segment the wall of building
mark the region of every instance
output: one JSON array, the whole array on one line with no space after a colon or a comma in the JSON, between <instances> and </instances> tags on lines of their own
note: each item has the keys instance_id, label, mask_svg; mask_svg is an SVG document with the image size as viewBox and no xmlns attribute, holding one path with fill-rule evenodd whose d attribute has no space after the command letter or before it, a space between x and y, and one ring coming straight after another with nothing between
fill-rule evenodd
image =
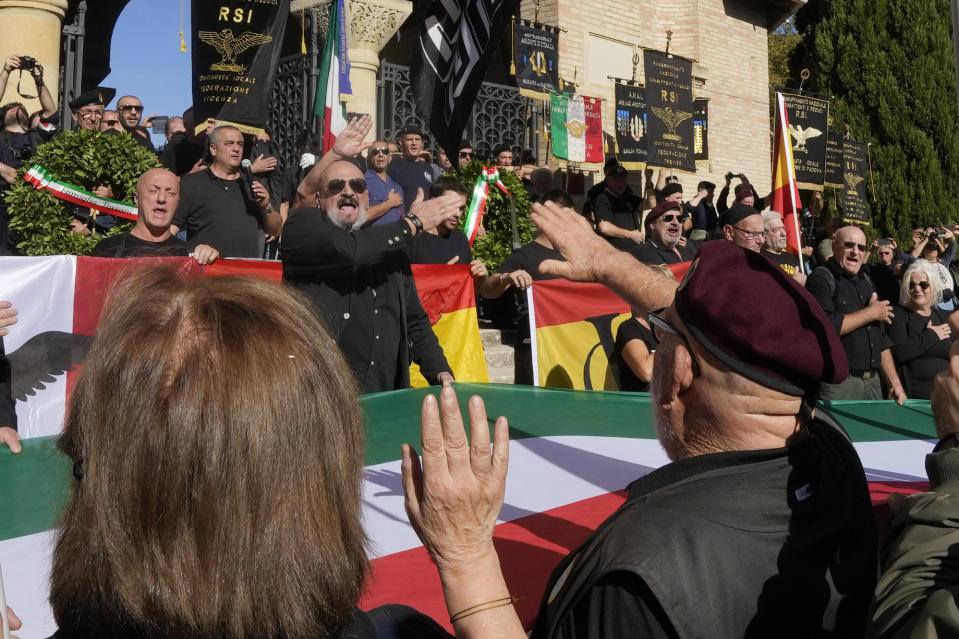
<instances>
[{"instance_id":1,"label":"wall of building","mask_svg":"<svg viewBox=\"0 0 959 639\"><path fill-rule=\"evenodd\" d=\"M693 72L696 97L709 98L709 165L683 179L686 197L691 197L697 181L709 180L721 187L725 172L745 173L762 195L768 192L771 179L766 14L764 3L732 0L658 0L653 2L633 0L546 0L540 5L539 21L567 28L560 38L560 76L568 81L577 81L579 93L604 98L604 130L611 136L614 131L613 85L608 76L632 79L634 54L639 54L638 79L643 80L642 47L665 49L667 30L671 30L670 51L696 60ZM535 8L531 0L522 0L521 17L532 20ZM585 169L601 179L597 166L583 165ZM550 157L552 166L558 167L566 163Z\"/></svg>"}]
</instances>

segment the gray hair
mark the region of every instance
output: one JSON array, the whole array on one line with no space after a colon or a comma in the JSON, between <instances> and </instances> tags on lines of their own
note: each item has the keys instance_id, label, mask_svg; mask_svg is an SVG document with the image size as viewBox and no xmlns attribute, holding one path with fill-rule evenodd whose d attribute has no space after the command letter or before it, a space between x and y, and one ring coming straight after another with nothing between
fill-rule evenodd
<instances>
[{"instance_id":1,"label":"gray hair","mask_svg":"<svg viewBox=\"0 0 959 639\"><path fill-rule=\"evenodd\" d=\"M939 283L938 273L933 268L931 263L928 263L924 260L918 259L908 267L902 276L900 288L900 305L905 306L909 300L909 285L912 274L921 273L925 275L930 285L929 289L932 300L932 306L938 305L942 299L942 289Z\"/></svg>"},{"instance_id":2,"label":"gray hair","mask_svg":"<svg viewBox=\"0 0 959 639\"><path fill-rule=\"evenodd\" d=\"M779 212L768 210L770 211L763 211L761 215L762 215L764 227L767 231L770 223L771 222L776 220L783 221L782 216Z\"/></svg>"}]
</instances>

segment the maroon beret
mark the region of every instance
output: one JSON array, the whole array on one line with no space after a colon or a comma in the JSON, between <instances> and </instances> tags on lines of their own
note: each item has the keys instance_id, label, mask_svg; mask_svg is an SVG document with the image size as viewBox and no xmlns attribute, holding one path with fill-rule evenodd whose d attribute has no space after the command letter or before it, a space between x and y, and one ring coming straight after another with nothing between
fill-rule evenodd
<instances>
[{"instance_id":1,"label":"maroon beret","mask_svg":"<svg viewBox=\"0 0 959 639\"><path fill-rule=\"evenodd\" d=\"M821 382L839 383L849 376L847 359L836 331L813 296L777 265L760 254L740 247L731 242L708 242L703 244L677 291L674 303L676 312L689 332L699 344L734 371L764 386L796 396L814 395Z\"/></svg>"},{"instance_id":2,"label":"maroon beret","mask_svg":"<svg viewBox=\"0 0 959 639\"><path fill-rule=\"evenodd\" d=\"M680 210L681 206L680 203L673 201L664 201L651 209L646 218L644 224L649 229L656 220L670 210Z\"/></svg>"},{"instance_id":3,"label":"maroon beret","mask_svg":"<svg viewBox=\"0 0 959 639\"><path fill-rule=\"evenodd\" d=\"M747 217L761 214L758 210L751 206L738 202L727 209L719 218L719 224L722 226L729 224L734 226Z\"/></svg>"},{"instance_id":4,"label":"maroon beret","mask_svg":"<svg viewBox=\"0 0 959 639\"><path fill-rule=\"evenodd\" d=\"M663 199L675 193L682 193L683 189L681 185L677 182L670 182L661 190L660 195Z\"/></svg>"},{"instance_id":5,"label":"maroon beret","mask_svg":"<svg viewBox=\"0 0 959 639\"><path fill-rule=\"evenodd\" d=\"M739 184L735 190L735 200L738 202L749 196L754 196L753 190L750 185Z\"/></svg>"}]
</instances>

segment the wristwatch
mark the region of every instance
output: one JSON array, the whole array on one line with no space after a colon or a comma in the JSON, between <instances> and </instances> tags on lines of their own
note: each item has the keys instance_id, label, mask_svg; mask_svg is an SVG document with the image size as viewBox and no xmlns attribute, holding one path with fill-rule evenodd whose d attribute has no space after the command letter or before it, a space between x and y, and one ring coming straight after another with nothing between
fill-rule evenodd
<instances>
[{"instance_id":1,"label":"wristwatch","mask_svg":"<svg viewBox=\"0 0 959 639\"><path fill-rule=\"evenodd\" d=\"M938 442L932 452L938 452L945 450L956 448L959 448L959 433L953 432L947 434L942 438Z\"/></svg>"},{"instance_id":2,"label":"wristwatch","mask_svg":"<svg viewBox=\"0 0 959 639\"><path fill-rule=\"evenodd\" d=\"M408 212L403 216L407 219L411 221L416 229L417 233L424 231L424 226L420 219L416 215Z\"/></svg>"}]
</instances>

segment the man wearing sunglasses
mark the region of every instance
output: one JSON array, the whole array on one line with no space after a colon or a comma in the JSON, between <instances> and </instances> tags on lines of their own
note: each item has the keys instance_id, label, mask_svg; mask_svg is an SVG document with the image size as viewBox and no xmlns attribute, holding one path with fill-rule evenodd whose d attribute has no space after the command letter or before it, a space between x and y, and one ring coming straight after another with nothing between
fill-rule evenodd
<instances>
[{"instance_id":1,"label":"man wearing sunglasses","mask_svg":"<svg viewBox=\"0 0 959 639\"><path fill-rule=\"evenodd\" d=\"M109 110L105 110L101 122L100 129L102 132L113 131L120 133L124 131L120 123L119 117L116 111Z\"/></svg>"},{"instance_id":2,"label":"man wearing sunglasses","mask_svg":"<svg viewBox=\"0 0 959 639\"><path fill-rule=\"evenodd\" d=\"M450 368L418 298L407 253L413 238L426 229L436 227L459 213L461 195L452 193L425 201L419 195L403 219L393 222L364 228L369 196L368 186L363 174L352 162L343 159L330 162L323 157L317 164L323 171L318 175L312 173L311 183L318 188L318 207L302 207L291 211L284 227L282 260L284 281L292 284L313 300L347 360L362 392L376 392L409 387L409 363L415 361L430 384L452 379ZM330 153L338 157L350 157L361 143L347 144L352 135L341 136ZM356 128L357 140L362 141L360 130ZM356 121L347 126L351 130L355 129Z\"/></svg>"},{"instance_id":3,"label":"man wearing sunglasses","mask_svg":"<svg viewBox=\"0 0 959 639\"><path fill-rule=\"evenodd\" d=\"M140 126L144 111L142 103L136 96L130 95L126 95L118 99L116 109L123 130L129 133L139 144L153 153L157 152L156 151L151 139L150 134L145 127ZM150 120L157 116L154 115L150 117Z\"/></svg>"},{"instance_id":4,"label":"man wearing sunglasses","mask_svg":"<svg viewBox=\"0 0 959 639\"><path fill-rule=\"evenodd\" d=\"M832 244L832 255L824 266L817 267L808 277L806 287L822 307L840 339L849 363L849 377L836 384L823 384L820 390L820 398L832 400L883 400L881 377L889 390L889 398L902 403L906 397L890 349L892 344L886 333L886 326L892 322L893 312L889 302L878 298L873 281L861 270L868 256L865 234L856 226L845 226L836 231Z\"/></svg>"},{"instance_id":5,"label":"man wearing sunglasses","mask_svg":"<svg viewBox=\"0 0 959 639\"><path fill-rule=\"evenodd\" d=\"M639 261L649 265L674 264L691 260L695 252L691 246L681 244L684 223L687 219L681 209L681 204L674 200L667 200L655 206L647 215L644 224L646 235L645 241L630 251Z\"/></svg>"},{"instance_id":6,"label":"man wearing sunglasses","mask_svg":"<svg viewBox=\"0 0 959 639\"><path fill-rule=\"evenodd\" d=\"M650 397L658 439L672 462L630 483L625 501L584 543L558 564L546 588L532 637L614 636L673 637L862 637L877 573L876 529L864 470L846 432L814 402L820 383L840 381L849 372L840 342L813 297L767 258L727 241L705 242L681 283L603 242L574 210L534 203L532 219L566 259L544 261L540 269L571 280L602 283L647 316L659 340L654 359ZM452 389L444 389L439 403L423 402L422 462L407 446L404 451L403 482L411 522L437 562L450 612L509 595L491 538L505 491L507 420L498 420L492 456L477 462L476 450L489 450L488 422L481 402L470 401L472 447L465 435ZM512 605L490 606L456 622L457 635L489 628L516 629L501 636L525 637Z\"/></svg>"},{"instance_id":7,"label":"man wearing sunglasses","mask_svg":"<svg viewBox=\"0 0 959 639\"><path fill-rule=\"evenodd\" d=\"M365 175L367 186L369 190L369 208L366 215L367 223L374 225L384 224L401 220L405 213L403 199L403 187L389 176L388 168L392 160L392 156L387 142L383 140L375 140L367 151L367 164L368 168Z\"/></svg>"},{"instance_id":8,"label":"man wearing sunglasses","mask_svg":"<svg viewBox=\"0 0 959 639\"><path fill-rule=\"evenodd\" d=\"M472 145L468 140L462 140L458 152L457 162L459 168L465 167L476 159L476 155Z\"/></svg>"}]
</instances>

